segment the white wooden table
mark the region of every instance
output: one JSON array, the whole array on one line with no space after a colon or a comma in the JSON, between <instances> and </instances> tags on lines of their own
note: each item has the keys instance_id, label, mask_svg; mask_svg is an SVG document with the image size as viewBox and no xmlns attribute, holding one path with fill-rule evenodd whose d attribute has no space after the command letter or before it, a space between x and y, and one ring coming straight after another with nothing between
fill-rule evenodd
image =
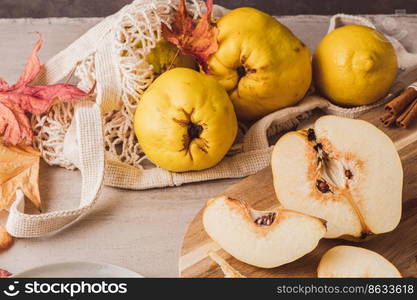
<instances>
[{"instance_id":1,"label":"white wooden table","mask_svg":"<svg viewBox=\"0 0 417 300\"><path fill-rule=\"evenodd\" d=\"M128 191L106 187L93 211L74 224L55 235L36 239L20 239L8 250L0 254L0 267L14 273L42 264L67 261L89 261L110 263L125 267L149 277L178 277L178 259L180 246L186 227L208 198L219 193L238 180L221 180L202 183L190 184L174 188L156 189L145 191ZM99 21L99 19L62 19L52 19L0 20L0 77L4 77L9 83L13 83L18 77L36 39L35 31L42 32L45 42L39 56L43 62L68 45L89 28ZM40 188L44 211L75 207L78 201L80 185L80 173L42 164L40 178ZM281 17L282 22L288 25L310 48L314 47L327 30L329 17L321 16ZM379 16L375 18L376 24L394 32L405 33L404 44L409 50L417 51L417 39L407 39L411 35L417 36L417 16L392 17ZM4 224L7 216L7 212L0 212L0 221Z\"/></svg>"}]
</instances>

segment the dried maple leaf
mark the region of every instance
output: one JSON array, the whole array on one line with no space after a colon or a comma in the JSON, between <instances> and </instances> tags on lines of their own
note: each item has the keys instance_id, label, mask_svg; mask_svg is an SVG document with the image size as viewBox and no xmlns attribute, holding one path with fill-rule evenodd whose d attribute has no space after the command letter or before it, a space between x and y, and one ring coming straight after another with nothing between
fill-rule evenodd
<instances>
[{"instance_id":1,"label":"dried maple leaf","mask_svg":"<svg viewBox=\"0 0 417 300\"><path fill-rule=\"evenodd\" d=\"M10 145L5 145L0 141L0 210L8 209L15 199L16 192L18 189L22 190L28 199L40 210L40 199L38 183L39 166L40 158L40 153L29 146L21 145L14 146Z\"/></svg>"},{"instance_id":2,"label":"dried maple leaf","mask_svg":"<svg viewBox=\"0 0 417 300\"><path fill-rule=\"evenodd\" d=\"M217 35L218 37L218 28L212 23L211 19L213 4L213 0L207 0L206 2L207 12L203 15L196 25L193 23L193 19L187 11L185 4L185 0L180 0L174 22L171 25L171 30L166 24L162 23L162 36L168 41L176 45L183 54L193 56L207 74L210 72L207 62L211 54L215 53L218 48Z\"/></svg>"},{"instance_id":3,"label":"dried maple leaf","mask_svg":"<svg viewBox=\"0 0 417 300\"><path fill-rule=\"evenodd\" d=\"M41 47L43 41L40 36L39 39L35 45L24 69L17 83L10 87L4 79L0 78L0 133L3 137L3 142L7 144L16 145L21 143L32 144L33 134L32 129L27 114L40 114L46 111L52 104L57 99L64 101L81 98L87 94L75 86L68 84L58 84L43 86L42 85L34 86L28 85L35 79L41 68L40 62L37 53Z\"/></svg>"},{"instance_id":4,"label":"dried maple leaf","mask_svg":"<svg viewBox=\"0 0 417 300\"><path fill-rule=\"evenodd\" d=\"M5 270L1 269L0 270L0 278L6 278L11 276L12 274L9 272Z\"/></svg>"},{"instance_id":5,"label":"dried maple leaf","mask_svg":"<svg viewBox=\"0 0 417 300\"><path fill-rule=\"evenodd\" d=\"M1 225L0 227L0 251L9 248L13 242L13 238ZM1 274L0 276L1 278Z\"/></svg>"}]
</instances>

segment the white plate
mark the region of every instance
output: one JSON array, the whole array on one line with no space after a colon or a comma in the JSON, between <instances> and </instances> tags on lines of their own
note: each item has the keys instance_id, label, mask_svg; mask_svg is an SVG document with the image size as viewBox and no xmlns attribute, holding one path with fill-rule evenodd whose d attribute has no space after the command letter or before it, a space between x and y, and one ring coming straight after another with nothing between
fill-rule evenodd
<instances>
[{"instance_id":1,"label":"white plate","mask_svg":"<svg viewBox=\"0 0 417 300\"><path fill-rule=\"evenodd\" d=\"M21 277L34 278L63 278L67 277L74 278L127 278L131 277L136 278L144 277L143 276L130 270L117 266L109 264L85 262L65 262L63 263L58 263L39 266L19 273L14 274L10 277L23 278Z\"/></svg>"}]
</instances>

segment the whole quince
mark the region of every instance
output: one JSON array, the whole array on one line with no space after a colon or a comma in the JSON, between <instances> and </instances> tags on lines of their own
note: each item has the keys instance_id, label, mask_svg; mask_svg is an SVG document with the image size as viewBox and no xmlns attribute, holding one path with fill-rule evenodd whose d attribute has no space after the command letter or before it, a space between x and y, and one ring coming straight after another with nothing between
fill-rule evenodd
<instances>
[{"instance_id":1,"label":"whole quince","mask_svg":"<svg viewBox=\"0 0 417 300\"><path fill-rule=\"evenodd\" d=\"M150 52L146 57L146 61L153 66L153 73L157 76L161 75L164 72L171 68L181 67L193 69L197 69L197 65L193 58L179 53L176 46L164 40L160 40L156 45Z\"/></svg>"},{"instance_id":2,"label":"whole quince","mask_svg":"<svg viewBox=\"0 0 417 300\"><path fill-rule=\"evenodd\" d=\"M369 27L358 25L348 25L336 29L325 36L321 41L315 51L313 59L313 66L315 85L322 94L334 102L344 106L355 106L371 104L386 95L395 80L397 69L397 59L395 51L391 43L380 33L374 29Z\"/></svg>"},{"instance_id":3,"label":"whole quince","mask_svg":"<svg viewBox=\"0 0 417 300\"><path fill-rule=\"evenodd\" d=\"M233 106L224 88L214 79L209 76L187 68L176 68L164 73L155 80L144 93L137 107L134 118L134 129L140 145L145 153L153 163L167 170L178 172L206 169L216 165L225 155L233 143L237 133L237 121Z\"/></svg>"},{"instance_id":4,"label":"whole quince","mask_svg":"<svg viewBox=\"0 0 417 300\"><path fill-rule=\"evenodd\" d=\"M233 10L218 20L217 27L219 31L218 38L218 49L208 60L209 71L226 89L234 105L238 118L244 120L255 120L278 109L294 104L302 98L310 87L312 76L310 54L308 49L288 28L281 24L273 17L256 9L244 7Z\"/></svg>"}]
</instances>

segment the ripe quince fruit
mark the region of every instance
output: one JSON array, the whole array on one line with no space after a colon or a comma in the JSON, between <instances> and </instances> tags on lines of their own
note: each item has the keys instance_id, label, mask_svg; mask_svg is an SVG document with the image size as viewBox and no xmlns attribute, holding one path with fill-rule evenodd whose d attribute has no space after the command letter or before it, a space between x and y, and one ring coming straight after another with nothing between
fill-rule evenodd
<instances>
[{"instance_id":1,"label":"ripe quince fruit","mask_svg":"<svg viewBox=\"0 0 417 300\"><path fill-rule=\"evenodd\" d=\"M308 48L287 28L270 15L253 8L244 7L233 10L218 20L217 26L219 30L218 39L218 49L208 60L209 71L226 89L234 105L238 118L245 120L255 120L278 109L292 105L304 97L311 84L312 74L310 54Z\"/></svg>"},{"instance_id":2,"label":"ripe quince fruit","mask_svg":"<svg viewBox=\"0 0 417 300\"><path fill-rule=\"evenodd\" d=\"M225 90L214 78L187 68L176 68L164 73L155 80L144 93L137 107L134 118L134 128L138 141L144 152L153 163L165 169L176 172L202 170L214 166L224 157L234 141L237 133L237 121L233 106Z\"/></svg>"},{"instance_id":3,"label":"ripe quince fruit","mask_svg":"<svg viewBox=\"0 0 417 300\"><path fill-rule=\"evenodd\" d=\"M392 45L387 38L373 28L359 25L348 25L336 29L325 36L321 41L316 49L313 59L313 68L315 84L318 89L323 95L339 105L348 106L357 106L370 104L385 96L394 82L398 67L396 54Z\"/></svg>"}]
</instances>

